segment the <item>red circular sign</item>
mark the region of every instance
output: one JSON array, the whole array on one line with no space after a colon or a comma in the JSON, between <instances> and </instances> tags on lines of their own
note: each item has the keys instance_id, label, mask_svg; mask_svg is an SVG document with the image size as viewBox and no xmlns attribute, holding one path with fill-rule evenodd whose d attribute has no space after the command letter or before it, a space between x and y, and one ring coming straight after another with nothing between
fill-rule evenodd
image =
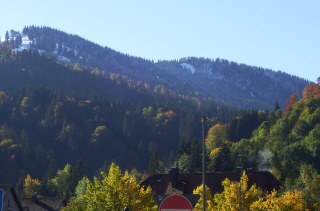
<instances>
[{"instance_id":1,"label":"red circular sign","mask_svg":"<svg viewBox=\"0 0 320 211\"><path fill-rule=\"evenodd\" d=\"M192 205L190 201L185 197L181 195L171 195L167 197L161 202L159 209L159 211L192 211Z\"/></svg>"}]
</instances>

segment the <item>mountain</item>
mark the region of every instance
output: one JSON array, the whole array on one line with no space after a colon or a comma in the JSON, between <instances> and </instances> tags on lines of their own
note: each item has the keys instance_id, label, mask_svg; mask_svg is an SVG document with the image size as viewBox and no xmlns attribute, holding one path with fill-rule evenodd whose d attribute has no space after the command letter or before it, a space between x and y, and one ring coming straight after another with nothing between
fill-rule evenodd
<instances>
[{"instance_id":1,"label":"mountain","mask_svg":"<svg viewBox=\"0 0 320 211\"><path fill-rule=\"evenodd\" d=\"M24 28L22 32L22 43L15 50L20 50L26 47L28 42L30 42L30 48L52 57L61 62L93 68L104 77L125 77L135 83L145 84L155 90L174 93L186 97L196 98L201 101L207 100L242 108L248 109L255 108L263 110L273 108L276 100L282 108L293 92L301 95L303 88L310 82L306 80L283 72L257 67L251 66L217 58L215 59L190 57L169 61L152 61L118 52L110 48L101 46L80 37L47 27L43 27L29 26Z\"/></svg>"},{"instance_id":2,"label":"mountain","mask_svg":"<svg viewBox=\"0 0 320 211\"><path fill-rule=\"evenodd\" d=\"M201 117L204 113L220 122L227 122L239 112L233 107L207 101L199 105L197 99L183 97L173 93L165 93L148 88L147 84L137 83L123 76L115 75L105 77L89 68L65 64L31 50L13 52L11 48L0 44L0 165L3 169L0 173L0 180L6 183L14 183L21 177L25 178L28 173L37 178L43 178L51 159L55 161L60 169L67 164L73 164L80 159L86 164L87 175L91 176L97 174L104 164L108 165L112 161L117 162L122 168L129 169L136 168L140 171L147 170L150 156L156 150L164 162L164 167L171 165L174 159L180 140L201 137Z\"/></svg>"},{"instance_id":3,"label":"mountain","mask_svg":"<svg viewBox=\"0 0 320 211\"><path fill-rule=\"evenodd\" d=\"M34 178L42 179L42 185L51 190L51 195L57 194L49 181L63 172L56 169L72 169L69 164L73 165L78 161L77 166L90 177L96 175L113 161L124 169L132 169L150 173L152 164L154 172L163 172L174 164L179 166L180 172L196 172L201 170L201 142L202 132L201 116L205 114L214 121L204 125L204 131L208 131L207 147L208 153L208 171L233 171L238 165L238 155L243 155L243 165L256 170L261 168L260 155L264 154L267 168L271 168L274 174L284 181L286 178L295 179L299 176L300 164L313 165L318 172L320 167L316 162L319 158L318 141L319 137L319 84L308 84L308 81L284 73L218 59L210 59L190 57L177 60L155 62L117 52L109 48L100 46L75 35L71 35L48 27L26 27L22 33L11 31L12 37L6 36L0 49L0 180L5 183L15 183L19 180L20 188L23 192L23 181L29 173ZM73 192L80 178L76 177L72 180ZM303 99L299 100L293 93L300 93L304 90ZM287 102L283 113L276 101L282 105ZM40 193L45 196L49 193L42 189Z\"/></svg>"}]
</instances>

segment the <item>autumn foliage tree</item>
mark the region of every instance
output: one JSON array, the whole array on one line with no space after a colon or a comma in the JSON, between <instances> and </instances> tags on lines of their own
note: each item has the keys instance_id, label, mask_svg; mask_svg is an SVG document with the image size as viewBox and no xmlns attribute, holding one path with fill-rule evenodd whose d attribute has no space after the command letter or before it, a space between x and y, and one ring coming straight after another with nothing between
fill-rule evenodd
<instances>
[{"instance_id":1,"label":"autumn foliage tree","mask_svg":"<svg viewBox=\"0 0 320 211\"><path fill-rule=\"evenodd\" d=\"M137 182L134 176L131 176L127 171L123 174L118 166L113 163L110 166L108 174L101 172L103 178L101 181L95 176L92 182L86 179L87 182L85 192L84 194L79 194L78 197L72 199L68 206L63 211L80 210L86 210L90 211L101 210L111 210L109 211L123 210L126 206L130 208L130 210L143 210L147 211L156 210L157 206L153 199L153 195L152 191L150 187L146 188L140 186ZM84 185L80 184L82 186Z\"/></svg>"},{"instance_id":2,"label":"autumn foliage tree","mask_svg":"<svg viewBox=\"0 0 320 211\"><path fill-rule=\"evenodd\" d=\"M317 96L320 94L320 76L317 80L317 84L309 84L304 88L303 93L303 98L305 99Z\"/></svg>"},{"instance_id":3,"label":"autumn foliage tree","mask_svg":"<svg viewBox=\"0 0 320 211\"><path fill-rule=\"evenodd\" d=\"M226 126L226 125L221 124L217 124L215 125L209 129L208 134L205 141L207 149L210 151L214 150L214 149L222 146L227 139Z\"/></svg>"},{"instance_id":4,"label":"autumn foliage tree","mask_svg":"<svg viewBox=\"0 0 320 211\"><path fill-rule=\"evenodd\" d=\"M215 201L217 205L217 210L225 211L230 210L249 210L250 205L254 202L258 200L261 194L261 190L254 185L253 184L250 188L248 185L248 178L246 174L244 172L240 180L240 182L235 183L230 181L228 178L224 180L222 184L225 190L221 193L215 194L214 197Z\"/></svg>"},{"instance_id":5,"label":"autumn foliage tree","mask_svg":"<svg viewBox=\"0 0 320 211\"><path fill-rule=\"evenodd\" d=\"M277 191L273 191L269 194L268 194L263 198L261 198L250 205L250 210L269 211L267 210L288 211L306 211L308 210L305 205L305 203L302 196L302 192L298 191L294 191L290 192L290 191L285 192L280 196L278 196L278 192Z\"/></svg>"},{"instance_id":6,"label":"autumn foliage tree","mask_svg":"<svg viewBox=\"0 0 320 211\"><path fill-rule=\"evenodd\" d=\"M250 211L266 211L270 210L283 211L306 211L308 210L303 199L303 195L301 191L288 191L280 193L275 190L270 193L263 193L259 188L254 185L250 187L248 185L248 177L244 172L239 182L233 182L226 178L222 183L224 190L220 193L216 193L213 197L208 187L206 191L207 210L214 211L237 211L241 210ZM201 185L194 190L193 194L199 194L200 198L198 202L195 206L194 210L202 210L202 187Z\"/></svg>"},{"instance_id":7,"label":"autumn foliage tree","mask_svg":"<svg viewBox=\"0 0 320 211\"><path fill-rule=\"evenodd\" d=\"M201 196L200 197L197 203L194 208L194 211L202 211L203 199L203 187L204 186L200 185L193 191L193 194L197 194ZM212 194L209 188L209 187L206 186L206 206L207 210L216 210L216 208Z\"/></svg>"},{"instance_id":8,"label":"autumn foliage tree","mask_svg":"<svg viewBox=\"0 0 320 211\"><path fill-rule=\"evenodd\" d=\"M38 179L32 179L31 175L29 174L27 174L27 175L24 182L24 188L23 192L24 191L23 195L26 197L31 197L32 194L39 192L41 183L40 182Z\"/></svg>"},{"instance_id":9,"label":"autumn foliage tree","mask_svg":"<svg viewBox=\"0 0 320 211\"><path fill-rule=\"evenodd\" d=\"M286 107L284 113L285 114L289 112L292 108L294 104L298 101L298 95L295 93L293 93L292 95L291 93L290 100L286 102Z\"/></svg>"}]
</instances>

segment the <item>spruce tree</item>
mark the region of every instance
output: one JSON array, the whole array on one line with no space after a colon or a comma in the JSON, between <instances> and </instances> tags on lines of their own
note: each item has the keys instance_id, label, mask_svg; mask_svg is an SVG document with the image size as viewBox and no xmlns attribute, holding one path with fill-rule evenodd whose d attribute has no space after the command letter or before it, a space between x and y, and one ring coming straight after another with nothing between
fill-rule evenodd
<instances>
[{"instance_id":1,"label":"spruce tree","mask_svg":"<svg viewBox=\"0 0 320 211\"><path fill-rule=\"evenodd\" d=\"M5 43L8 44L9 42L9 34L8 29L5 34Z\"/></svg>"},{"instance_id":2,"label":"spruce tree","mask_svg":"<svg viewBox=\"0 0 320 211\"><path fill-rule=\"evenodd\" d=\"M160 163L157 152L155 149L151 157L149 164L149 174L152 174L150 175L160 173L161 169L160 170L160 166L161 168Z\"/></svg>"},{"instance_id":3,"label":"spruce tree","mask_svg":"<svg viewBox=\"0 0 320 211\"><path fill-rule=\"evenodd\" d=\"M76 190L75 189L79 182L85 175L85 166L82 160L80 159L77 163L77 164L72 170L71 180L70 182L72 187L71 188L72 190Z\"/></svg>"}]
</instances>

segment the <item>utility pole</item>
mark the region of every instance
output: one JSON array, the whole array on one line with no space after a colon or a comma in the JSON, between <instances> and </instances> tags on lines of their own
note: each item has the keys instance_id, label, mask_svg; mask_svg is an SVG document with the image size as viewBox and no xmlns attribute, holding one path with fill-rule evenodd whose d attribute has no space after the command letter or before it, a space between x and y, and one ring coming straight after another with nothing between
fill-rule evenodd
<instances>
[{"instance_id":1,"label":"utility pole","mask_svg":"<svg viewBox=\"0 0 320 211\"><path fill-rule=\"evenodd\" d=\"M206 187L205 189L206 182L205 178L206 174L205 176L206 171L205 164L205 148L204 131L204 122L205 122L207 118L204 115L202 118L202 177L203 193L203 199L202 210L205 211L206 211Z\"/></svg>"},{"instance_id":2,"label":"utility pole","mask_svg":"<svg viewBox=\"0 0 320 211\"><path fill-rule=\"evenodd\" d=\"M212 123L211 122L213 121L209 119L205 116L202 116L202 176L203 194L203 199L202 210L205 211L206 211L206 178L206 153L205 146L204 129L204 122Z\"/></svg>"},{"instance_id":3,"label":"utility pole","mask_svg":"<svg viewBox=\"0 0 320 211\"><path fill-rule=\"evenodd\" d=\"M243 177L242 179L243 174L243 170L242 155L239 155L240 161L240 167L237 168L240 170L239 174L240 182L239 180L240 186L240 210L243 211L244 211L244 197L243 182Z\"/></svg>"}]
</instances>

